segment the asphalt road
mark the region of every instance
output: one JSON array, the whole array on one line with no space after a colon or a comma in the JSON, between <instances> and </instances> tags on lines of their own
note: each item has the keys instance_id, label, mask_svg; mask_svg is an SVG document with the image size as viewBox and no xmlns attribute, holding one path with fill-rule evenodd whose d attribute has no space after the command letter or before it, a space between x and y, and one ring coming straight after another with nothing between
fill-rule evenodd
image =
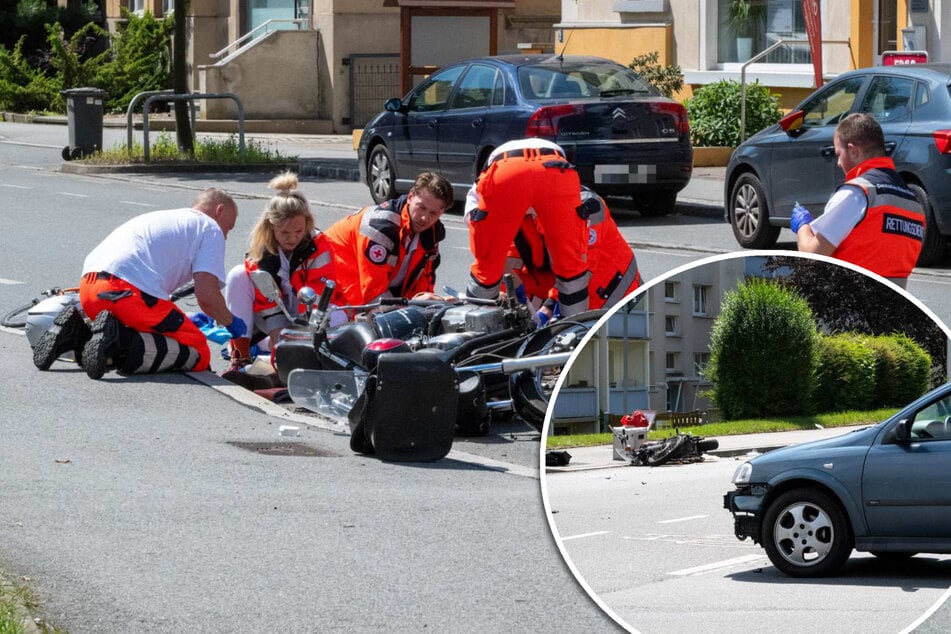
<instances>
[{"instance_id":1,"label":"asphalt road","mask_svg":"<svg viewBox=\"0 0 951 634\"><path fill-rule=\"evenodd\" d=\"M544 477L553 528L558 533L563 553L592 595L622 622L646 634L759 631L786 632L815 628L830 632L871 632L892 633L904 631L945 596L951 571L951 556L923 555L899 562L882 561L866 553L854 553L839 576L826 579L792 579L775 570L761 547L735 539L731 515L722 508L722 495L732 488L730 477L743 458L653 468L620 466L592 471L549 473ZM939 631L932 626L948 623L941 612L918 631Z\"/></svg>"},{"instance_id":2,"label":"asphalt road","mask_svg":"<svg viewBox=\"0 0 951 634\"><path fill-rule=\"evenodd\" d=\"M483 441L459 442L450 458L433 465L393 465L350 453L346 436L292 417L304 428L300 439L281 438L276 431L291 413L260 410L260 404L235 399L242 390L221 384L208 386L186 376L137 377L91 382L77 368L62 364L42 375L33 368L24 338L0 330L0 364L8 407L0 427L0 570L31 578L51 622L72 632L324 630L591 631L617 627L573 580L546 525L537 478L538 443L534 435L512 428ZM189 204L197 191L213 183L237 194L241 216L228 244L228 263L240 262L248 232L268 196L267 175L201 174L82 176L58 173L64 128L0 124L0 209L4 223L4 248L0 260L0 309L19 305L45 287L73 284L86 253L115 225L140 212ZM687 212L656 220L625 213L622 202L612 203L647 279L735 247L728 227L712 215ZM303 182L321 227L368 202L366 188L359 183ZM760 612L775 609L756 600L759 610L741 611L734 622L717 620L738 611L716 591L694 609L693 629L760 628ZM450 214L439 283L463 287L468 263L465 231L459 216ZM915 273L909 286L938 316L951 316L945 269ZM619 555L612 543L595 547L607 561L594 570L611 568L627 581L643 578L645 550ZM925 582L902 576L884 580L885 588L937 589L925 569ZM759 595L756 572L731 578L744 601ZM660 618L684 609L669 599L688 589L677 587L672 594L653 594ZM684 557L683 570L700 561L676 542L650 558ZM264 455L234 445L242 442L274 447L277 455ZM637 511L625 489L610 503ZM666 622L638 620L625 613L634 627ZM289 455L305 445L319 456ZM726 484L711 486L716 501ZM701 573L696 592L708 582Z\"/></svg>"},{"instance_id":3,"label":"asphalt road","mask_svg":"<svg viewBox=\"0 0 951 634\"><path fill-rule=\"evenodd\" d=\"M242 390L207 375L215 390L187 375L118 377L92 383L76 366L58 362L48 374L35 371L25 337L0 330L0 361L5 405L0 430L0 566L10 578L29 578L49 623L72 632L445 631L587 631L617 629L574 581L556 549L542 511L537 468L538 440L502 434L481 453L457 450L436 464L391 464L351 453L346 435L307 425L283 411L267 413ZM0 213L5 227L0 267L0 306L9 309L36 295L41 288L74 284L86 253L116 224L145 210L187 205L202 186L197 180L95 178L57 173L58 151L40 144L0 143ZM267 193L259 179L246 186L259 197L239 197L241 218L228 245L229 262L240 262L247 233ZM300 438L280 437L277 427L290 421L303 427ZM339 206L320 204L320 213L342 212ZM224 186L237 190L241 176Z\"/></svg>"}]
</instances>

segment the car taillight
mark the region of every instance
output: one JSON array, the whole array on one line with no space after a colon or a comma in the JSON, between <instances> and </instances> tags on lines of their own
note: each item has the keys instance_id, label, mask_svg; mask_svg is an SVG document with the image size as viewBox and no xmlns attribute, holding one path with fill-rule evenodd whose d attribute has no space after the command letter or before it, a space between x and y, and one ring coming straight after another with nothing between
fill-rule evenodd
<instances>
[{"instance_id":1,"label":"car taillight","mask_svg":"<svg viewBox=\"0 0 951 634\"><path fill-rule=\"evenodd\" d=\"M951 130L938 130L932 133L937 148L940 154L951 154Z\"/></svg>"},{"instance_id":2,"label":"car taillight","mask_svg":"<svg viewBox=\"0 0 951 634\"><path fill-rule=\"evenodd\" d=\"M583 111L583 106L564 105L549 106L541 107L533 113L527 123L525 134L526 137L557 137L558 133L558 122L562 117L572 115Z\"/></svg>"},{"instance_id":3,"label":"car taillight","mask_svg":"<svg viewBox=\"0 0 951 634\"><path fill-rule=\"evenodd\" d=\"M672 117L675 128L680 135L690 134L689 121L684 105L678 103L673 103L662 102L658 103L650 103L650 111L654 113L666 114Z\"/></svg>"}]
</instances>

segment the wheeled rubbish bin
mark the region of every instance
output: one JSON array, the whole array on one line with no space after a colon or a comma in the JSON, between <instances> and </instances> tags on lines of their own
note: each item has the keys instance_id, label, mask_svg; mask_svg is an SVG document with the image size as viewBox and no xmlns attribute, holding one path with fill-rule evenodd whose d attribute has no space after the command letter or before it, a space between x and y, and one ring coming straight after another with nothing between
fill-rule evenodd
<instances>
[{"instance_id":1,"label":"wheeled rubbish bin","mask_svg":"<svg viewBox=\"0 0 951 634\"><path fill-rule=\"evenodd\" d=\"M67 161L84 157L102 149L103 139L103 127L104 101L108 95L106 91L93 87L83 87L64 90L60 92L66 97L69 140L69 145L63 148L62 155L63 159Z\"/></svg>"}]
</instances>

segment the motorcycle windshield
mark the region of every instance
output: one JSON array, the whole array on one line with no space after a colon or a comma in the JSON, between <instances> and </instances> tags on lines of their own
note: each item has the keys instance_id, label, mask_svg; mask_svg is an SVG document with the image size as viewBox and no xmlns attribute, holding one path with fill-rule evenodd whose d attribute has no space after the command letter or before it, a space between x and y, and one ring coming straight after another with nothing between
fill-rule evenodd
<instances>
[{"instance_id":1,"label":"motorcycle windshield","mask_svg":"<svg viewBox=\"0 0 951 634\"><path fill-rule=\"evenodd\" d=\"M288 394L294 403L310 411L330 419L339 424L348 424L348 415L365 387L366 376L362 373L351 371L329 371L306 369L294 369L288 375Z\"/></svg>"}]
</instances>

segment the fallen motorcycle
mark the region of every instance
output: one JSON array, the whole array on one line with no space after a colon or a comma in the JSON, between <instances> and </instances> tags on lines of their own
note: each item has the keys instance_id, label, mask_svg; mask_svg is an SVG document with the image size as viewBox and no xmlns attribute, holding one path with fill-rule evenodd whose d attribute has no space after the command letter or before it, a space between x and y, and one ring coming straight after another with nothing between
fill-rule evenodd
<instances>
[{"instance_id":1,"label":"fallen motorcycle","mask_svg":"<svg viewBox=\"0 0 951 634\"><path fill-rule=\"evenodd\" d=\"M716 439L710 439L685 433L679 433L678 429L676 434L660 441L646 443L639 448L631 460L631 466L659 466L671 462L684 463L704 461L703 454L717 448L719 444Z\"/></svg>"},{"instance_id":2,"label":"fallen motorcycle","mask_svg":"<svg viewBox=\"0 0 951 634\"><path fill-rule=\"evenodd\" d=\"M550 395L562 367L586 332L605 311L598 310L536 328L529 307L513 297L496 301L453 298L438 301L390 300L367 306L337 308L362 312L358 319L330 328L328 305L333 288L331 281L320 298L310 289L302 289L297 298L306 307L302 316L290 316L292 326L283 330L274 349L274 365L294 404L351 427L351 447L359 453L374 453L384 459L396 461L432 461L447 455L455 435L486 435L490 429L493 412L512 412L540 431ZM269 273L253 272L252 281L263 294L283 307L278 289Z\"/></svg>"}]
</instances>

